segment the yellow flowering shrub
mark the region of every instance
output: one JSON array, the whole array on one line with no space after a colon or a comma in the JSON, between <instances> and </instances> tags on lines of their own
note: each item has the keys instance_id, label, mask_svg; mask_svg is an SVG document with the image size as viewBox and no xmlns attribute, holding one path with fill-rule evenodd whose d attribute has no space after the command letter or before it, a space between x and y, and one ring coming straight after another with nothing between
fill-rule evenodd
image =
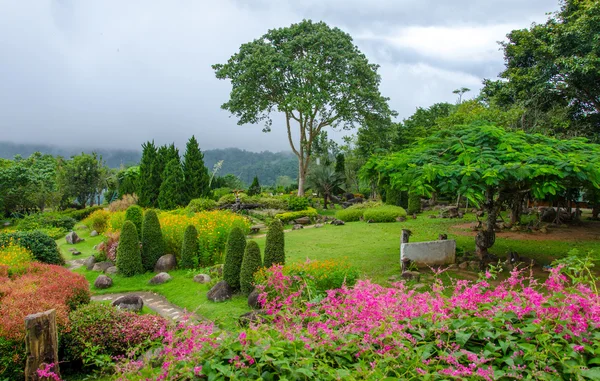
<instances>
[{"instance_id":1,"label":"yellow flowering shrub","mask_svg":"<svg viewBox=\"0 0 600 381\"><path fill-rule=\"evenodd\" d=\"M23 273L27 267L34 259L33 254L25 248L18 245L11 240L6 246L0 246L0 266L7 266L9 275Z\"/></svg>"},{"instance_id":2,"label":"yellow flowering shrub","mask_svg":"<svg viewBox=\"0 0 600 381\"><path fill-rule=\"evenodd\" d=\"M96 211L91 214L83 221L84 225L88 226L92 230L96 230L100 234L105 232L109 226L109 222L112 217L110 212L106 210L101 209Z\"/></svg>"}]
</instances>

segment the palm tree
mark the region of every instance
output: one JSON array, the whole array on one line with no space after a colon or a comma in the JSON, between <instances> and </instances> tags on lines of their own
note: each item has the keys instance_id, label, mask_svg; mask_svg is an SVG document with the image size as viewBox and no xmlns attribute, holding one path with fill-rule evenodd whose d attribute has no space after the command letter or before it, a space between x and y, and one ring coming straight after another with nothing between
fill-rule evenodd
<instances>
[{"instance_id":1,"label":"palm tree","mask_svg":"<svg viewBox=\"0 0 600 381\"><path fill-rule=\"evenodd\" d=\"M324 197L324 209L327 209L328 200L335 188L339 187L342 182L340 174L335 172L335 169L330 166L321 165L317 165L310 170L307 180L308 185Z\"/></svg>"}]
</instances>

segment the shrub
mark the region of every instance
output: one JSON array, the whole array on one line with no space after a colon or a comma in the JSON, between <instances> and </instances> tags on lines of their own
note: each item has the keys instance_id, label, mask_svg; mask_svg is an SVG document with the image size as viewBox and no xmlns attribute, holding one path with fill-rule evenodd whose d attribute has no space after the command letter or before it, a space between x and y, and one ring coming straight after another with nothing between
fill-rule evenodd
<instances>
[{"instance_id":1,"label":"shrub","mask_svg":"<svg viewBox=\"0 0 600 381\"><path fill-rule=\"evenodd\" d=\"M236 201L236 197L233 193L229 193L222 196L218 199L217 204L219 206L221 206L234 203ZM245 198L248 197L245 193L240 193L239 198L240 196L240 202L244 202Z\"/></svg>"},{"instance_id":2,"label":"shrub","mask_svg":"<svg viewBox=\"0 0 600 381\"><path fill-rule=\"evenodd\" d=\"M133 205L128 208L127 209L125 215L125 221L131 221L135 226L138 233L139 234L141 234L142 230L143 218L143 211L141 207L137 205Z\"/></svg>"},{"instance_id":3,"label":"shrub","mask_svg":"<svg viewBox=\"0 0 600 381\"><path fill-rule=\"evenodd\" d=\"M276 218L270 224L267 232L266 239L264 257L264 266L268 268L275 264L285 264L285 242L282 222Z\"/></svg>"},{"instance_id":4,"label":"shrub","mask_svg":"<svg viewBox=\"0 0 600 381\"><path fill-rule=\"evenodd\" d=\"M18 231L16 232L0 234L0 246L8 245L10 241L29 250L37 261L50 264L64 265L65 263L61 255L55 240L44 233L40 231L36 231L24 232Z\"/></svg>"},{"instance_id":5,"label":"shrub","mask_svg":"<svg viewBox=\"0 0 600 381\"><path fill-rule=\"evenodd\" d=\"M109 211L114 212L127 210L129 207L138 203L138 198L136 194L125 194L118 200L111 202L108 207Z\"/></svg>"},{"instance_id":6,"label":"shrub","mask_svg":"<svg viewBox=\"0 0 600 381\"><path fill-rule=\"evenodd\" d=\"M260 194L261 192L261 187L257 176L255 176L252 183L248 189L248 190L247 194L250 196L255 196Z\"/></svg>"},{"instance_id":7,"label":"shrub","mask_svg":"<svg viewBox=\"0 0 600 381\"><path fill-rule=\"evenodd\" d=\"M68 231L62 228L50 227L52 228L41 228L36 230L39 231L47 235L53 239L56 240L60 239L64 237L68 234Z\"/></svg>"},{"instance_id":8,"label":"shrub","mask_svg":"<svg viewBox=\"0 0 600 381\"><path fill-rule=\"evenodd\" d=\"M397 206L388 205L377 208L366 209L363 214L363 220L377 223L380 222L395 222L398 217L404 217L407 215L406 211L402 208Z\"/></svg>"},{"instance_id":9,"label":"shrub","mask_svg":"<svg viewBox=\"0 0 600 381\"><path fill-rule=\"evenodd\" d=\"M107 230L111 216L110 212L102 209L94 212L87 217L83 222L87 226L93 230L96 230L100 234L104 233Z\"/></svg>"},{"instance_id":10,"label":"shrub","mask_svg":"<svg viewBox=\"0 0 600 381\"><path fill-rule=\"evenodd\" d=\"M340 220L344 221L345 222L350 222L359 221L363 216L365 209L354 209L348 208L342 210L336 211L335 217Z\"/></svg>"},{"instance_id":11,"label":"shrub","mask_svg":"<svg viewBox=\"0 0 600 381\"><path fill-rule=\"evenodd\" d=\"M139 239L135 225L130 221L126 221L123 226L117 251L116 264L119 270L119 273L126 277L129 277L134 275L143 273L144 269L140 252Z\"/></svg>"},{"instance_id":12,"label":"shrub","mask_svg":"<svg viewBox=\"0 0 600 381\"><path fill-rule=\"evenodd\" d=\"M93 354L97 355L122 356L132 349L136 348L136 353L142 353L150 347L158 338L161 331L167 326L167 322L164 318L153 315L140 315L130 312L119 310L112 306L98 303L92 303L78 309L70 314L71 330L66 340L68 344L68 353L72 359L82 359L84 364L92 362L85 357L90 352L89 347L97 347Z\"/></svg>"},{"instance_id":13,"label":"shrub","mask_svg":"<svg viewBox=\"0 0 600 381\"><path fill-rule=\"evenodd\" d=\"M82 209L77 209L67 210L60 212L61 215L71 217L77 221L81 221L83 220L95 211L103 209L103 207L98 205L97 205L95 206L94 206Z\"/></svg>"},{"instance_id":14,"label":"shrub","mask_svg":"<svg viewBox=\"0 0 600 381\"><path fill-rule=\"evenodd\" d=\"M288 198L288 210L295 211L299 211L306 210L309 206L309 201L306 197L292 196Z\"/></svg>"},{"instance_id":15,"label":"shrub","mask_svg":"<svg viewBox=\"0 0 600 381\"><path fill-rule=\"evenodd\" d=\"M187 207L187 211L193 213L204 211L208 211L213 210L217 208L217 204L214 200L206 198L198 198L190 201Z\"/></svg>"},{"instance_id":16,"label":"shrub","mask_svg":"<svg viewBox=\"0 0 600 381\"><path fill-rule=\"evenodd\" d=\"M220 200L220 198L226 195L232 194L232 189L227 187L223 187L221 188L217 188L213 190L212 191L213 195L213 199L218 200Z\"/></svg>"},{"instance_id":17,"label":"shrub","mask_svg":"<svg viewBox=\"0 0 600 381\"><path fill-rule=\"evenodd\" d=\"M198 234L196 229L193 225L189 225L186 229L184 234L182 247L181 254L180 267L184 269L188 269L195 268L198 264Z\"/></svg>"},{"instance_id":18,"label":"shrub","mask_svg":"<svg viewBox=\"0 0 600 381\"><path fill-rule=\"evenodd\" d=\"M152 271L157 261L164 253L164 244L161 226L156 213L154 210L150 210L145 213L142 228L142 235L141 239L142 245L142 260L144 270Z\"/></svg>"},{"instance_id":19,"label":"shrub","mask_svg":"<svg viewBox=\"0 0 600 381\"><path fill-rule=\"evenodd\" d=\"M421 211L421 197L419 194L410 192L412 193L409 193L408 204L408 214L413 214L422 212Z\"/></svg>"},{"instance_id":20,"label":"shrub","mask_svg":"<svg viewBox=\"0 0 600 381\"><path fill-rule=\"evenodd\" d=\"M0 266L6 266L9 276L23 273L31 262L34 260L33 255L30 251L23 247L19 246L12 242L10 242L5 246L0 246Z\"/></svg>"},{"instance_id":21,"label":"shrub","mask_svg":"<svg viewBox=\"0 0 600 381\"><path fill-rule=\"evenodd\" d=\"M297 219L303 217L308 217L312 219L317 217L319 215L318 214L317 210L311 207L308 207L307 209L294 212L288 212L275 215L275 218L281 220L282 222L286 222Z\"/></svg>"},{"instance_id":22,"label":"shrub","mask_svg":"<svg viewBox=\"0 0 600 381\"><path fill-rule=\"evenodd\" d=\"M225 257L225 261L223 269L223 279L235 290L240 290L240 271L246 245L246 240L245 235L241 228L235 226L231 231L227 243L227 248Z\"/></svg>"},{"instance_id":23,"label":"shrub","mask_svg":"<svg viewBox=\"0 0 600 381\"><path fill-rule=\"evenodd\" d=\"M241 266L240 279L240 286L241 292L247 295L253 291L254 287L254 275L262 266L262 261L260 249L258 245L255 241L249 241L246 246Z\"/></svg>"},{"instance_id":24,"label":"shrub","mask_svg":"<svg viewBox=\"0 0 600 381\"><path fill-rule=\"evenodd\" d=\"M99 250L103 255L96 256L96 260L99 261L109 260L115 264L116 259L118 246L121 232L119 231L114 232L110 231L105 233L105 239L102 245L99 246Z\"/></svg>"},{"instance_id":25,"label":"shrub","mask_svg":"<svg viewBox=\"0 0 600 381\"><path fill-rule=\"evenodd\" d=\"M23 231L28 231L49 228L59 228L65 230L72 230L77 221L72 217L56 213L35 213L27 216L19 221L17 229Z\"/></svg>"}]
</instances>

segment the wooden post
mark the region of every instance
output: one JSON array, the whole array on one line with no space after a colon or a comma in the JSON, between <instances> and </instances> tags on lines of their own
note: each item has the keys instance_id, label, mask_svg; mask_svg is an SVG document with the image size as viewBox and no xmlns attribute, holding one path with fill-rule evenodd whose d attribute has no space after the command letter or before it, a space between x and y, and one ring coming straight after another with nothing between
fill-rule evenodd
<instances>
[{"instance_id":1,"label":"wooden post","mask_svg":"<svg viewBox=\"0 0 600 381\"><path fill-rule=\"evenodd\" d=\"M53 372L59 376L58 357L58 336L56 322L56 311L53 309L45 312L30 315L25 318L26 336L26 350L27 356L25 372L25 381L32 381L41 379L37 374L37 370L43 367L44 364L55 364Z\"/></svg>"},{"instance_id":2,"label":"wooden post","mask_svg":"<svg viewBox=\"0 0 600 381\"><path fill-rule=\"evenodd\" d=\"M407 243L409 242L409 238L412 233L410 230L406 229L402 229L401 239L400 243ZM401 265L403 274L407 270L410 263L410 260L403 259Z\"/></svg>"}]
</instances>

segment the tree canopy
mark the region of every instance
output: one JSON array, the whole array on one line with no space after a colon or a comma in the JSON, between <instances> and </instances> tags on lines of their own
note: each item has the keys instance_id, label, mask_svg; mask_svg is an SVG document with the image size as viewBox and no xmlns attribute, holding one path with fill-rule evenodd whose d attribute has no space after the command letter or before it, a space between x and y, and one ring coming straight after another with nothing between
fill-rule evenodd
<instances>
[{"instance_id":1,"label":"tree canopy","mask_svg":"<svg viewBox=\"0 0 600 381\"><path fill-rule=\"evenodd\" d=\"M288 27L270 30L260 38L245 44L224 64L213 65L217 78L231 80L232 88L229 101L221 106L239 118L238 124L265 122L264 131L270 131L273 122L272 115L276 113L284 113L290 146L299 159L299 195L304 194L304 183L310 160L313 139L328 126L350 128L362 123L371 115L388 117L392 114L384 97L379 92L380 77L377 72L378 66L370 63L354 44L350 35L337 28L332 28L322 22L314 23L308 19ZM292 138L292 124L298 125L300 141L295 143Z\"/></svg>"}]
</instances>

